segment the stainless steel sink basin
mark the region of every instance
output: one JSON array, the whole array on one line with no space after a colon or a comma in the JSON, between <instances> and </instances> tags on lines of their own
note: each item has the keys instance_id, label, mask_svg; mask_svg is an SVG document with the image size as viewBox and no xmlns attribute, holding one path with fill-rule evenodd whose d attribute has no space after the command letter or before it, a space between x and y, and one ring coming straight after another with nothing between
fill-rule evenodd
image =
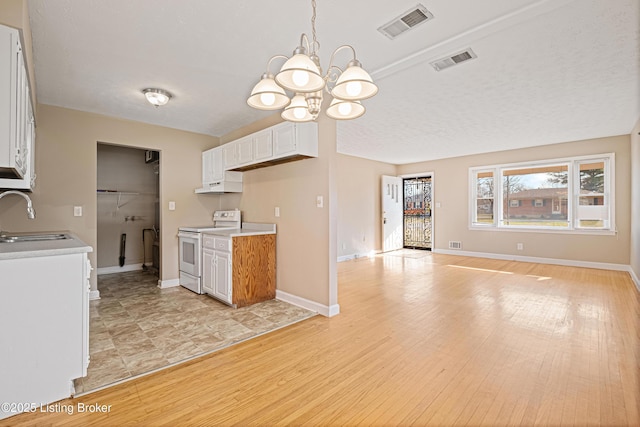
<instances>
[{"instance_id":1,"label":"stainless steel sink basin","mask_svg":"<svg viewBox=\"0 0 640 427\"><path fill-rule=\"evenodd\" d=\"M60 233L54 233L52 234L26 234L4 235L0 235L0 243L6 243L29 242L34 242L55 240L59 240L72 239L68 234Z\"/></svg>"}]
</instances>

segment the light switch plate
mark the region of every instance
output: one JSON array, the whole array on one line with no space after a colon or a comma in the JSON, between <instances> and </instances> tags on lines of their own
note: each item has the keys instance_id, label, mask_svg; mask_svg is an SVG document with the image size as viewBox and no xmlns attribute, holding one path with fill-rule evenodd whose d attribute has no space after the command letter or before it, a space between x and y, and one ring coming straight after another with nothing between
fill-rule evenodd
<instances>
[{"instance_id":1,"label":"light switch plate","mask_svg":"<svg viewBox=\"0 0 640 427\"><path fill-rule=\"evenodd\" d=\"M74 216L77 217L81 217L83 214L82 206L74 206Z\"/></svg>"},{"instance_id":2,"label":"light switch plate","mask_svg":"<svg viewBox=\"0 0 640 427\"><path fill-rule=\"evenodd\" d=\"M176 208L175 201L169 201L169 209L170 211L174 211Z\"/></svg>"},{"instance_id":3,"label":"light switch plate","mask_svg":"<svg viewBox=\"0 0 640 427\"><path fill-rule=\"evenodd\" d=\"M280 209L279 207L275 207L274 212L275 217L280 217Z\"/></svg>"},{"instance_id":4,"label":"light switch plate","mask_svg":"<svg viewBox=\"0 0 640 427\"><path fill-rule=\"evenodd\" d=\"M316 201L316 205L318 208L322 208L323 206L323 196L318 195Z\"/></svg>"}]
</instances>

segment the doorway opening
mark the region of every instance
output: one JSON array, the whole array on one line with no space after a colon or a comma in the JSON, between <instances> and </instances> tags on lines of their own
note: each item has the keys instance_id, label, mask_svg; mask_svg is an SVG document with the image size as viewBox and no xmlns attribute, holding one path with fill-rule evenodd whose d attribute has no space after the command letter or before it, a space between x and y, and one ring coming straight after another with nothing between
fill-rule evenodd
<instances>
[{"instance_id":1,"label":"doorway opening","mask_svg":"<svg viewBox=\"0 0 640 427\"><path fill-rule=\"evenodd\" d=\"M406 248L428 250L432 250L432 236L433 232L432 211L432 176L420 176L422 177L403 178L403 247Z\"/></svg>"},{"instance_id":2,"label":"doorway opening","mask_svg":"<svg viewBox=\"0 0 640 427\"><path fill-rule=\"evenodd\" d=\"M160 263L159 251L160 245L160 216L159 193L160 171L159 161L160 153L156 151L102 143L97 143L97 275L140 270L149 271L159 277Z\"/></svg>"}]
</instances>

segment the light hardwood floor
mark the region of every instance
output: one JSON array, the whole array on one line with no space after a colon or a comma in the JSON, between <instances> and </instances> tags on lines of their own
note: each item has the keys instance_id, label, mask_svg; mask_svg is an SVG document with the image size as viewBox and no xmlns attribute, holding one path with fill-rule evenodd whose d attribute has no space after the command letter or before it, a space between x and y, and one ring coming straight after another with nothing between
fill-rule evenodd
<instances>
[{"instance_id":1,"label":"light hardwood floor","mask_svg":"<svg viewBox=\"0 0 640 427\"><path fill-rule=\"evenodd\" d=\"M119 425L435 425L488 426L511 425L639 426L640 296L627 273L620 272L452 256L407 250L339 264L339 301L342 314L330 319L319 316L193 361L92 394L59 402L72 407L75 413L26 413L3 421L11 425ZM77 413L78 403L112 405L107 414Z\"/></svg>"}]
</instances>

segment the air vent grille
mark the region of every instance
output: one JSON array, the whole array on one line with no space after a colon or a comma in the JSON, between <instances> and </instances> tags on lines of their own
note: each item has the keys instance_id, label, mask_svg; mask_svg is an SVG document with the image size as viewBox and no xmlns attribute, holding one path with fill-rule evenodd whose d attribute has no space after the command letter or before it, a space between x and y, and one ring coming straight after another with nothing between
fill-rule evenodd
<instances>
[{"instance_id":1,"label":"air vent grille","mask_svg":"<svg viewBox=\"0 0 640 427\"><path fill-rule=\"evenodd\" d=\"M409 30L426 21L433 18L433 14L426 9L423 5L419 4L414 8L409 10L377 29L380 32L390 39L393 39Z\"/></svg>"},{"instance_id":2,"label":"air vent grille","mask_svg":"<svg viewBox=\"0 0 640 427\"><path fill-rule=\"evenodd\" d=\"M449 68L460 63L473 59L477 57L475 53L469 48L465 50L446 57L445 58L441 58L435 61L429 62L436 71L440 71L444 69Z\"/></svg>"},{"instance_id":3,"label":"air vent grille","mask_svg":"<svg viewBox=\"0 0 640 427\"><path fill-rule=\"evenodd\" d=\"M462 242L460 241L449 241L449 249L461 249L462 247Z\"/></svg>"}]
</instances>

